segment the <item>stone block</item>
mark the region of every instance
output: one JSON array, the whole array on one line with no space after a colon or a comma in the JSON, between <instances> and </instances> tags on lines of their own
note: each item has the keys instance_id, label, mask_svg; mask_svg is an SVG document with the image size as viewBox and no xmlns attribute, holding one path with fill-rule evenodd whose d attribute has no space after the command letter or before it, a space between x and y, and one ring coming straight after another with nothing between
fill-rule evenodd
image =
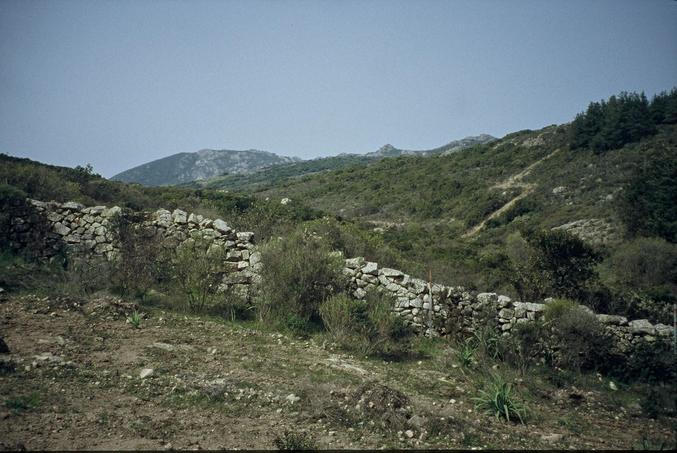
<instances>
[{"instance_id":1,"label":"stone block","mask_svg":"<svg viewBox=\"0 0 677 453\"><path fill-rule=\"evenodd\" d=\"M652 324L646 319L641 319L639 320L633 320L628 323L631 331L634 334L643 334L654 335L656 334L656 330Z\"/></svg>"},{"instance_id":2,"label":"stone block","mask_svg":"<svg viewBox=\"0 0 677 453\"><path fill-rule=\"evenodd\" d=\"M389 268L381 268L378 272L379 276L382 275L389 278L394 278L403 277L404 275L401 271Z\"/></svg>"},{"instance_id":3,"label":"stone block","mask_svg":"<svg viewBox=\"0 0 677 453\"><path fill-rule=\"evenodd\" d=\"M378 264L374 262L365 262L361 269L361 270L364 273L362 274L378 275Z\"/></svg>"},{"instance_id":4,"label":"stone block","mask_svg":"<svg viewBox=\"0 0 677 453\"><path fill-rule=\"evenodd\" d=\"M211 227L215 230L223 234L227 234L231 232L232 228L229 227L226 222L221 219L217 219L212 222Z\"/></svg>"},{"instance_id":5,"label":"stone block","mask_svg":"<svg viewBox=\"0 0 677 453\"><path fill-rule=\"evenodd\" d=\"M237 236L238 243L239 242L249 242L253 240L254 234L253 232L238 232L236 236Z\"/></svg>"},{"instance_id":6,"label":"stone block","mask_svg":"<svg viewBox=\"0 0 677 453\"><path fill-rule=\"evenodd\" d=\"M599 322L603 324L612 325L626 325L628 322L627 318L622 316L603 314L597 314L596 317Z\"/></svg>"},{"instance_id":7,"label":"stone block","mask_svg":"<svg viewBox=\"0 0 677 453\"><path fill-rule=\"evenodd\" d=\"M345 260L345 265L346 267L351 269L355 269L355 270L361 267L364 262L364 258L362 257L358 257L354 258L350 258Z\"/></svg>"}]
</instances>

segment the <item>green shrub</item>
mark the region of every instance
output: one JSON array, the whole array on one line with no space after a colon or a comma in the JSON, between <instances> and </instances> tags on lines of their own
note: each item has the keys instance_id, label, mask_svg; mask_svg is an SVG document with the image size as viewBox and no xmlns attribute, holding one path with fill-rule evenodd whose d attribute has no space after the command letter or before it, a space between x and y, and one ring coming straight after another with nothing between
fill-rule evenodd
<instances>
[{"instance_id":1,"label":"green shrub","mask_svg":"<svg viewBox=\"0 0 677 453\"><path fill-rule=\"evenodd\" d=\"M670 243L660 238L638 238L619 247L609 259L611 269L617 285L622 285L633 289L645 291L668 285L677 286L677 244Z\"/></svg>"},{"instance_id":2,"label":"green shrub","mask_svg":"<svg viewBox=\"0 0 677 453\"><path fill-rule=\"evenodd\" d=\"M672 304L677 302L677 244L673 244L659 238L639 238L628 243L621 245L605 263L607 284L613 288L616 304L615 311L631 318L648 318L654 321L670 323L672 319Z\"/></svg>"},{"instance_id":3,"label":"green shrub","mask_svg":"<svg viewBox=\"0 0 677 453\"><path fill-rule=\"evenodd\" d=\"M218 303L224 297L220 290L224 271L223 266L225 259L225 252L222 247L214 245L209 241L188 239L177 248L171 264L171 270L172 280L185 300L187 306L191 311L199 312Z\"/></svg>"},{"instance_id":4,"label":"green shrub","mask_svg":"<svg viewBox=\"0 0 677 453\"><path fill-rule=\"evenodd\" d=\"M320 305L319 310L323 324L332 339L339 344L344 345L349 344L351 338L355 333L355 313L359 310L358 306L364 303L350 297L349 295L343 293L333 296Z\"/></svg>"},{"instance_id":5,"label":"green shrub","mask_svg":"<svg viewBox=\"0 0 677 453\"><path fill-rule=\"evenodd\" d=\"M487 325L477 328L473 335L473 341L475 342L477 350L485 357L493 359L497 359L500 355L499 340L499 335L495 327Z\"/></svg>"},{"instance_id":6,"label":"green shrub","mask_svg":"<svg viewBox=\"0 0 677 453\"><path fill-rule=\"evenodd\" d=\"M281 435L279 434L273 439L273 446L279 450L315 450L318 448L315 441L309 433L285 430Z\"/></svg>"},{"instance_id":7,"label":"green shrub","mask_svg":"<svg viewBox=\"0 0 677 453\"><path fill-rule=\"evenodd\" d=\"M641 442L634 446L633 450L661 451L674 451L677 447L677 442L673 439L669 439L657 437L652 434L648 434L644 433L642 436Z\"/></svg>"},{"instance_id":8,"label":"green shrub","mask_svg":"<svg viewBox=\"0 0 677 453\"><path fill-rule=\"evenodd\" d=\"M604 328L592 313L580 306L559 311L552 310L549 314L550 318L548 322L552 329L552 346L554 350L553 358L558 366L579 371L583 369L604 369L608 364L611 342Z\"/></svg>"},{"instance_id":9,"label":"green shrub","mask_svg":"<svg viewBox=\"0 0 677 453\"><path fill-rule=\"evenodd\" d=\"M568 312L579 309L580 305L577 303L569 299L555 299L547 304L546 305L543 314L545 320L550 322L559 319L563 315Z\"/></svg>"},{"instance_id":10,"label":"green shrub","mask_svg":"<svg viewBox=\"0 0 677 453\"><path fill-rule=\"evenodd\" d=\"M25 203L26 193L13 186L0 182L0 249L9 248L10 215L11 209Z\"/></svg>"},{"instance_id":11,"label":"green shrub","mask_svg":"<svg viewBox=\"0 0 677 453\"><path fill-rule=\"evenodd\" d=\"M140 314L136 311L134 311L127 319L127 321L132 327L137 329L140 327L141 323L141 318Z\"/></svg>"},{"instance_id":12,"label":"green shrub","mask_svg":"<svg viewBox=\"0 0 677 453\"><path fill-rule=\"evenodd\" d=\"M508 336L500 338L499 346L500 356L506 363L520 371L524 375L528 368L538 363L541 359L545 358L548 350L545 342L547 335L546 329L540 321L533 321L515 325Z\"/></svg>"},{"instance_id":13,"label":"green shrub","mask_svg":"<svg viewBox=\"0 0 677 453\"><path fill-rule=\"evenodd\" d=\"M326 328L335 341L348 350L354 350L366 355L387 355L395 357L409 353L411 345L410 341L413 333L402 318L393 312L394 302L393 298L376 291L369 291L364 301L350 299L344 295L338 295L329 299L320 306L320 313Z\"/></svg>"},{"instance_id":14,"label":"green shrub","mask_svg":"<svg viewBox=\"0 0 677 453\"><path fill-rule=\"evenodd\" d=\"M219 297L213 306L207 306L207 313L233 322L237 320L247 320L253 318L253 307L250 302L249 298L249 294L240 292L232 286L225 287L223 285L219 291Z\"/></svg>"},{"instance_id":15,"label":"green shrub","mask_svg":"<svg viewBox=\"0 0 677 453\"><path fill-rule=\"evenodd\" d=\"M526 406L519 402L514 395L511 384L507 383L499 376L493 376L486 389L480 391L479 396L472 399L476 402L476 408L479 410L484 410L493 415L498 419L503 418L507 421L514 421L519 420L523 425L527 412Z\"/></svg>"},{"instance_id":16,"label":"green shrub","mask_svg":"<svg viewBox=\"0 0 677 453\"><path fill-rule=\"evenodd\" d=\"M284 321L291 313L303 321L319 322L320 318L318 309L322 302L345 288L347 279L342 275L343 259L332 253L326 243L319 238L304 234L302 231L296 231L287 237L268 242L262 249L262 265L260 290L255 301L261 320Z\"/></svg>"},{"instance_id":17,"label":"green shrub","mask_svg":"<svg viewBox=\"0 0 677 453\"><path fill-rule=\"evenodd\" d=\"M552 291L553 295L565 297L579 298L590 280L597 277L594 267L601 259L601 255L578 237L561 230L543 230L527 234L526 240L531 249L531 267L536 275L542 275L546 280L548 290Z\"/></svg>"},{"instance_id":18,"label":"green shrub","mask_svg":"<svg viewBox=\"0 0 677 453\"><path fill-rule=\"evenodd\" d=\"M677 378L677 356L668 343L660 341L651 343L642 341L635 344L629 352L627 362L624 367L616 371L616 375L623 380L628 381L640 381L652 384L664 383L674 383Z\"/></svg>"},{"instance_id":19,"label":"green shrub","mask_svg":"<svg viewBox=\"0 0 677 453\"><path fill-rule=\"evenodd\" d=\"M31 393L30 395L15 397L7 398L5 401L5 406L16 414L18 414L35 409L40 405L41 401L40 396L36 393Z\"/></svg>"},{"instance_id":20,"label":"green shrub","mask_svg":"<svg viewBox=\"0 0 677 453\"><path fill-rule=\"evenodd\" d=\"M459 364L463 368L467 368L473 365L474 362L475 350L471 341L464 341L461 346L456 353L456 358Z\"/></svg>"},{"instance_id":21,"label":"green shrub","mask_svg":"<svg viewBox=\"0 0 677 453\"><path fill-rule=\"evenodd\" d=\"M671 416L675 415L677 401L675 401L674 389L673 385L663 386L652 385L640 401L640 406L644 415L650 418L656 419L660 416Z\"/></svg>"}]
</instances>

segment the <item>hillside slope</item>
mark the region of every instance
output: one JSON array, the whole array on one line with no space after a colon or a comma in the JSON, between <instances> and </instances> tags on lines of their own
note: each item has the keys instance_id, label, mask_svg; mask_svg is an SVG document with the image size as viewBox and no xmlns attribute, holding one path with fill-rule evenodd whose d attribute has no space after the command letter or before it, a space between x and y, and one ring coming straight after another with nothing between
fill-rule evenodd
<instances>
[{"instance_id":1,"label":"hillside slope","mask_svg":"<svg viewBox=\"0 0 677 453\"><path fill-rule=\"evenodd\" d=\"M245 191L258 191L306 175L328 171L337 170L355 165L365 166L381 159L401 156L405 155L428 156L453 153L476 145L488 143L497 139L487 134L476 136L466 137L459 140L455 140L437 148L426 150L405 150L396 148L389 144L382 147L376 151L364 154L357 154L345 153L333 156L276 165L254 172L221 176L204 180L195 181L187 185L194 187L222 189Z\"/></svg>"},{"instance_id":2,"label":"hillside slope","mask_svg":"<svg viewBox=\"0 0 677 453\"><path fill-rule=\"evenodd\" d=\"M293 162L299 159L281 156L269 152L256 150L237 151L231 150L216 150L206 149L191 153L180 153L146 163L115 175L110 179L128 182L134 182L149 186L174 185L217 176L227 173L244 173L274 165Z\"/></svg>"},{"instance_id":3,"label":"hillside slope","mask_svg":"<svg viewBox=\"0 0 677 453\"><path fill-rule=\"evenodd\" d=\"M437 279L450 284L462 284L482 289L498 289L504 284L492 268L493 255L504 252L508 238L524 230L563 228L605 248L607 255L629 239L624 222L619 213L629 208L621 205L624 191L643 169L661 162L674 162L677 155L677 125L661 125L656 135L601 153L586 149L569 150L569 125L513 133L492 143L473 147L457 153L427 157L405 156L380 160L367 166L357 164L341 169L282 181L257 193L259 197L289 198L294 202L328 212L361 225L364 231L376 231L387 248L397 251L411 263L394 263L423 278L431 268ZM669 193L670 183L664 180L660 185Z\"/></svg>"}]
</instances>

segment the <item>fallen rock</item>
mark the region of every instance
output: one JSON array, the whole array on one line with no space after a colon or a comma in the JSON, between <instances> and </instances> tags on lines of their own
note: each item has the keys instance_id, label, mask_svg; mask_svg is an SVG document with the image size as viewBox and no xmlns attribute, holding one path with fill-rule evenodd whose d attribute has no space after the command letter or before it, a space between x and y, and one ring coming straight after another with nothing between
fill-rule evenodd
<instances>
[{"instance_id":1,"label":"fallen rock","mask_svg":"<svg viewBox=\"0 0 677 453\"><path fill-rule=\"evenodd\" d=\"M414 415L408 419L407 424L412 427L419 428L423 427L425 425L426 419L423 417L416 415Z\"/></svg>"},{"instance_id":2,"label":"fallen rock","mask_svg":"<svg viewBox=\"0 0 677 453\"><path fill-rule=\"evenodd\" d=\"M300 399L300 397L299 397L292 393L293 394L289 394L285 399L287 401L291 404L293 404L299 401Z\"/></svg>"},{"instance_id":3,"label":"fallen rock","mask_svg":"<svg viewBox=\"0 0 677 453\"><path fill-rule=\"evenodd\" d=\"M140 371L139 376L142 379L144 379L150 376L154 373L154 369L150 368L145 368Z\"/></svg>"},{"instance_id":4,"label":"fallen rock","mask_svg":"<svg viewBox=\"0 0 677 453\"><path fill-rule=\"evenodd\" d=\"M401 271L389 268L383 268L379 270L379 275L382 275L386 277L390 277L392 278L399 277L403 277L404 275Z\"/></svg>"},{"instance_id":5,"label":"fallen rock","mask_svg":"<svg viewBox=\"0 0 677 453\"><path fill-rule=\"evenodd\" d=\"M550 443L557 443L563 440L564 436L562 434L552 433L554 434L542 435L540 440Z\"/></svg>"}]
</instances>

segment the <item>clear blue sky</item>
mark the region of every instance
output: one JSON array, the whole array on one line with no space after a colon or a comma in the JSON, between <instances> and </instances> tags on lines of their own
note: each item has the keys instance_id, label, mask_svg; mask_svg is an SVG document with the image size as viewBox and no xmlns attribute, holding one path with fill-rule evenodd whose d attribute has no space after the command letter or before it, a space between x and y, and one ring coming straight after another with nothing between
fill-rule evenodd
<instances>
[{"instance_id":1,"label":"clear blue sky","mask_svg":"<svg viewBox=\"0 0 677 453\"><path fill-rule=\"evenodd\" d=\"M104 176L174 153L205 148L263 149L282 154L309 158L340 153L373 151L385 143L408 149L431 148L464 136L488 133L498 136L517 130L570 121L587 104L623 90L645 91L649 96L677 85L677 2L672 0L449 1L156 1L148 0L28 1L0 1L0 152L67 166L89 163Z\"/></svg>"}]
</instances>

